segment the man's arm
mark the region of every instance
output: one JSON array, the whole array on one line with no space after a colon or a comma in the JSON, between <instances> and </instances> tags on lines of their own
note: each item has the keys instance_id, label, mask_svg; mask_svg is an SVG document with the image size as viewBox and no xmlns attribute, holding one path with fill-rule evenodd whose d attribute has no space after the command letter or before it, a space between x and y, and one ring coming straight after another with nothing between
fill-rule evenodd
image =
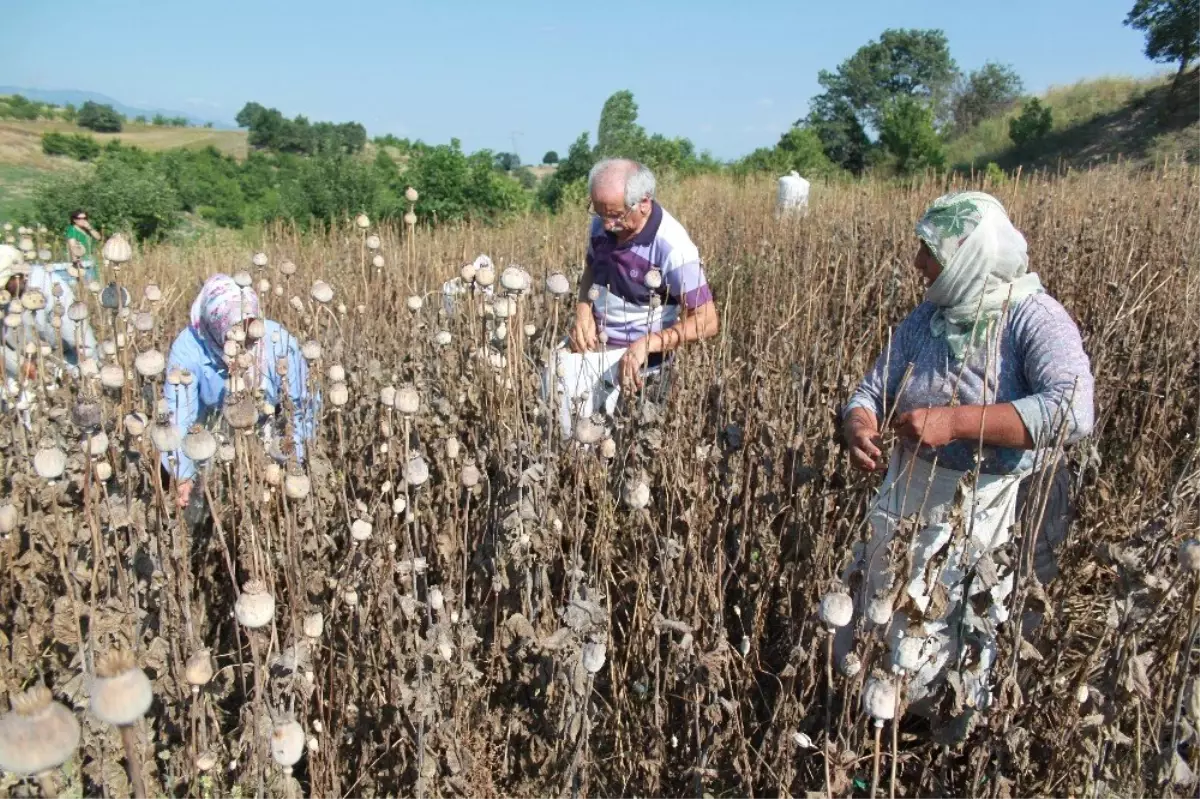
<instances>
[{"instance_id":1,"label":"man's arm","mask_svg":"<svg viewBox=\"0 0 1200 799\"><path fill-rule=\"evenodd\" d=\"M719 332L720 321L714 300L710 300L691 311L673 325L659 333L652 333L647 336L647 352L652 353L666 353L677 349L685 343L703 340L713 337Z\"/></svg>"}]
</instances>

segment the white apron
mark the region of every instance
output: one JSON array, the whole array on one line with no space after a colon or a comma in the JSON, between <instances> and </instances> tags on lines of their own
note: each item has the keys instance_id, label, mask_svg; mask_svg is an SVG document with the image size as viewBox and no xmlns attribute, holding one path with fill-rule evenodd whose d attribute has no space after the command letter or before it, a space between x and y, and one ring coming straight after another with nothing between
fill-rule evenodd
<instances>
[{"instance_id":1,"label":"white apron","mask_svg":"<svg viewBox=\"0 0 1200 799\"><path fill-rule=\"evenodd\" d=\"M893 603L897 609L909 602L906 611L896 610L886 632L888 670L892 670L901 641L906 635L924 639L918 668L907 674L906 700L919 704L955 669L960 673L967 707L986 708L990 694L989 674L998 652L997 630L1009 617L1008 600L1013 588L1013 571L989 556L1008 542L1017 511L1019 486L1026 474L979 475L977 487L972 474L939 467L916 457L910 449L898 445L868 518L873 535L850 569L865 572L855 608L861 614L873 598L897 590L893 573L902 556L903 542L890 553L888 545L897 535L902 518L916 522L908 536L911 565ZM853 646L854 629L842 627L836 640L839 658ZM969 580L971 601L963 605L963 594ZM982 569L975 568L986 558Z\"/></svg>"}]
</instances>

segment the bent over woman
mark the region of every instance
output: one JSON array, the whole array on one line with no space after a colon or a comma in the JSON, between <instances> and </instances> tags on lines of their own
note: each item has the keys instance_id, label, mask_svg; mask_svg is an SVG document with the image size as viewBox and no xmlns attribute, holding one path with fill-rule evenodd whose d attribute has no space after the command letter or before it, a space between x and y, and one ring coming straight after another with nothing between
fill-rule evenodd
<instances>
[{"instance_id":1,"label":"bent over woman","mask_svg":"<svg viewBox=\"0 0 1200 799\"><path fill-rule=\"evenodd\" d=\"M297 340L277 322L262 318L258 296L251 287L240 287L229 275L217 274L207 280L191 307L189 326L178 334L169 352L168 369L186 370L191 377L177 385L168 380L164 392L172 420L183 436L194 423L207 424L219 417L231 385L241 387L256 398L256 405L267 404L277 411L285 397L290 399L296 458L304 460L304 443L313 436L316 402L308 387L308 369ZM197 468L182 450L162 454L162 466L174 477L179 507L188 506ZM260 429L269 441L275 426L260 418ZM225 351L228 342L233 342L232 356Z\"/></svg>"},{"instance_id":2,"label":"bent over woman","mask_svg":"<svg viewBox=\"0 0 1200 799\"><path fill-rule=\"evenodd\" d=\"M915 711L932 706L936 687L955 671L967 706L982 709L990 700L990 670L997 654L997 628L1007 620L1017 561L999 553L1009 543L1022 481L1056 466L1046 462L1060 440L1071 444L1090 434L1093 422L1093 380L1078 328L1063 307L1045 291L1038 276L1028 271L1027 244L997 199L983 192L960 192L937 198L916 225L918 244L914 265L927 283L924 301L899 325L891 343L853 394L844 413L844 433L853 465L864 472L885 469L880 429L888 419L898 438L886 467L886 476L870 512L871 538L854 567L866 572L857 606L873 624L883 625L894 659L904 638L916 638L897 665L909 674L906 695ZM847 627L838 648L847 652L853 632ZM1067 513L1062 503L1047 508L1050 515ZM907 562L906 574L892 574Z\"/></svg>"}]
</instances>

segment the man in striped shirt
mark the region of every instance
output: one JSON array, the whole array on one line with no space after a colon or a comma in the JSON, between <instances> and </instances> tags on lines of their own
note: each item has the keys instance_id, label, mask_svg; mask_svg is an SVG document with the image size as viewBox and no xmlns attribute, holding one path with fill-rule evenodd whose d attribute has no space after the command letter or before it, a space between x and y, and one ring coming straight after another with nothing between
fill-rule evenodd
<instances>
[{"instance_id":1,"label":"man in striped shirt","mask_svg":"<svg viewBox=\"0 0 1200 799\"><path fill-rule=\"evenodd\" d=\"M659 365L665 356L687 342L708 339L718 333L719 317L696 247L681 224L655 201L655 177L643 164L625 159L605 159L594 166L589 176L592 217L585 267L580 283L575 320L569 341L575 353L596 352L604 349L627 348L618 368L620 386L629 392L642 388L642 369Z\"/></svg>"}]
</instances>

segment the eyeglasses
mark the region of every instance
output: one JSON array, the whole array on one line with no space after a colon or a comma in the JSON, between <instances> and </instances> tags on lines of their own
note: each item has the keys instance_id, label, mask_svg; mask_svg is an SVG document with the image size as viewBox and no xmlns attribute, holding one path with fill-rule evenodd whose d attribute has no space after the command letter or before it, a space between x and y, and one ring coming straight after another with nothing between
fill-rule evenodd
<instances>
[{"instance_id":1,"label":"eyeglasses","mask_svg":"<svg viewBox=\"0 0 1200 799\"><path fill-rule=\"evenodd\" d=\"M630 207L618 215L604 215L599 213L596 209L593 202L589 201L588 209L589 213L600 218L605 222L616 224L623 223L631 213L637 209L641 204L642 200Z\"/></svg>"}]
</instances>

